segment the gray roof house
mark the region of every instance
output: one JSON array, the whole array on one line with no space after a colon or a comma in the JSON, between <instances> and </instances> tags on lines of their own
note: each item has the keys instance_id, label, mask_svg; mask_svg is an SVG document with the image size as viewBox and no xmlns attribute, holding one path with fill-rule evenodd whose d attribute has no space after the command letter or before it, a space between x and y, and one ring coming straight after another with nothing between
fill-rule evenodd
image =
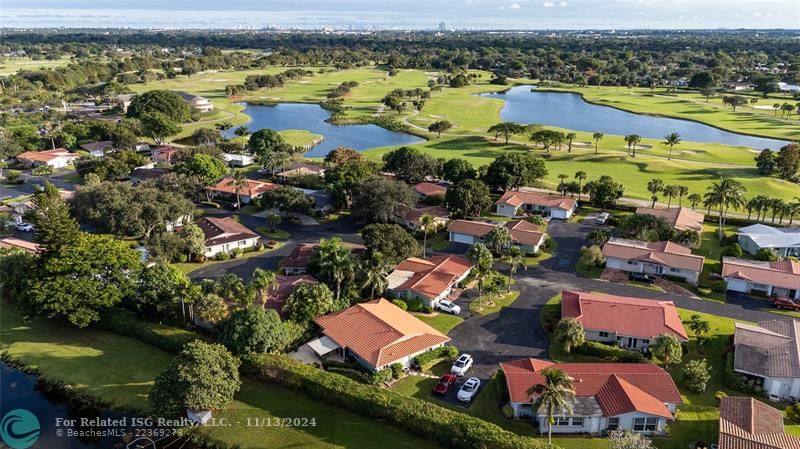
<instances>
[{"instance_id":1,"label":"gray roof house","mask_svg":"<svg viewBox=\"0 0 800 449\"><path fill-rule=\"evenodd\" d=\"M781 256L800 256L800 228L783 228L773 227L761 224L756 224L738 229L738 242L742 249L751 254L755 254L759 249L766 248L774 249Z\"/></svg>"},{"instance_id":2,"label":"gray roof house","mask_svg":"<svg viewBox=\"0 0 800 449\"><path fill-rule=\"evenodd\" d=\"M800 397L800 347L798 347L798 337L800 333L800 321L788 318L761 321L756 324L735 323L734 352L734 371L763 382L763 387L771 400L795 400Z\"/></svg>"}]
</instances>

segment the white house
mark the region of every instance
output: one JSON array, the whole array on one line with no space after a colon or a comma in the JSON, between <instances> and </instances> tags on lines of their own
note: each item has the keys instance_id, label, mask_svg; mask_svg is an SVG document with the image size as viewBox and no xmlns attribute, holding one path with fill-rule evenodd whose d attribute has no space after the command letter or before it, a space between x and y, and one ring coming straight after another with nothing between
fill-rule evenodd
<instances>
[{"instance_id":1,"label":"white house","mask_svg":"<svg viewBox=\"0 0 800 449\"><path fill-rule=\"evenodd\" d=\"M93 142L87 143L80 145L81 149L85 150L90 154L95 157L102 158L108 153L113 151L113 141L99 141L97 142Z\"/></svg>"},{"instance_id":2,"label":"white house","mask_svg":"<svg viewBox=\"0 0 800 449\"><path fill-rule=\"evenodd\" d=\"M693 285L697 284L699 276L703 269L704 257L691 254L691 249L675 243L666 241L658 242L647 242L617 238L611 238L603 247L602 253L606 261L606 267L624 271L678 277Z\"/></svg>"},{"instance_id":3,"label":"white house","mask_svg":"<svg viewBox=\"0 0 800 449\"><path fill-rule=\"evenodd\" d=\"M583 325L586 340L612 344L616 343L620 347L638 350L646 348L660 335L672 335L682 342L690 340L681 319L673 302L612 295L608 294L574 291L562 291L561 317L578 320Z\"/></svg>"},{"instance_id":4,"label":"white house","mask_svg":"<svg viewBox=\"0 0 800 449\"><path fill-rule=\"evenodd\" d=\"M544 383L542 371L549 368L562 370L574 380L575 397L571 404L572 412L561 410L555 417L551 432L566 434L588 433L593 434L616 430L627 430L649 434L660 434L664 432L667 421L671 421L678 405L682 403L681 396L670 375L655 364L647 363L557 363L541 359L527 358L499 364L506 378L510 404L516 418L528 418L532 416L535 397L527 393L531 386ZM541 433L547 433L549 427L548 418L543 409L535 418Z\"/></svg>"},{"instance_id":5,"label":"white house","mask_svg":"<svg viewBox=\"0 0 800 449\"><path fill-rule=\"evenodd\" d=\"M755 255L759 249L768 248L775 250L778 255L782 257L791 256L800 257L800 228L783 228L773 227L762 224L756 224L738 229L738 243L743 250L753 255Z\"/></svg>"},{"instance_id":6,"label":"white house","mask_svg":"<svg viewBox=\"0 0 800 449\"><path fill-rule=\"evenodd\" d=\"M506 191L501 198L495 203L497 215L512 217L520 216L533 213L556 219L569 219L577 208L578 204L576 200L572 198L568 198L557 195L551 195L522 188L519 190Z\"/></svg>"},{"instance_id":7,"label":"white house","mask_svg":"<svg viewBox=\"0 0 800 449\"><path fill-rule=\"evenodd\" d=\"M409 368L415 356L442 346L451 340L450 338L385 299L381 298L357 304L347 309L317 318L314 322L322 328L323 338L308 343L320 357L335 350L341 357L352 359L373 371L384 369L398 362L405 368ZM322 339L324 344L314 344Z\"/></svg>"},{"instance_id":8,"label":"white house","mask_svg":"<svg viewBox=\"0 0 800 449\"><path fill-rule=\"evenodd\" d=\"M771 262L750 260L730 257L723 257L722 278L726 281L728 290L737 292L758 294L769 297L771 296L786 297L794 299L800 299L800 262L789 260L775 261Z\"/></svg>"},{"instance_id":9,"label":"white house","mask_svg":"<svg viewBox=\"0 0 800 449\"><path fill-rule=\"evenodd\" d=\"M451 255L435 255L427 259L409 258L400 263L387 278L388 284L387 289L395 295L405 300L420 300L426 306L435 307L441 299L446 299L456 286L468 276L472 267L471 263L461 256Z\"/></svg>"},{"instance_id":10,"label":"white house","mask_svg":"<svg viewBox=\"0 0 800 449\"><path fill-rule=\"evenodd\" d=\"M800 397L800 347L798 347L798 336L800 336L800 321L788 318L761 321L756 325L735 322L734 351L734 370L756 380L760 383L770 399L796 402Z\"/></svg>"},{"instance_id":11,"label":"white house","mask_svg":"<svg viewBox=\"0 0 800 449\"><path fill-rule=\"evenodd\" d=\"M222 153L222 158L229 166L234 167L244 167L249 166L255 163L255 157L251 155L244 154L226 153Z\"/></svg>"},{"instance_id":12,"label":"white house","mask_svg":"<svg viewBox=\"0 0 800 449\"><path fill-rule=\"evenodd\" d=\"M81 154L73 153L63 148L56 149L39 151L31 151L25 152L16 156L17 159L28 166L47 165L56 168L63 168L67 166L75 160L79 158Z\"/></svg>"},{"instance_id":13,"label":"white house","mask_svg":"<svg viewBox=\"0 0 800 449\"><path fill-rule=\"evenodd\" d=\"M205 257L212 257L219 253L225 252L229 253L237 248L243 251L257 246L260 238L258 234L241 224L232 217L223 218L209 217L203 217L198 220L197 224L203 232L205 237Z\"/></svg>"},{"instance_id":14,"label":"white house","mask_svg":"<svg viewBox=\"0 0 800 449\"><path fill-rule=\"evenodd\" d=\"M198 111L203 113L212 112L214 109L214 105L207 99L201 96L196 95L181 91L176 91L176 93L184 99L189 106Z\"/></svg>"},{"instance_id":15,"label":"white house","mask_svg":"<svg viewBox=\"0 0 800 449\"><path fill-rule=\"evenodd\" d=\"M509 231L511 235L511 244L517 246L525 253L538 253L545 240L545 234L540 227L524 220L513 220L502 224L465 220L454 220L448 228L449 238L449 242L454 242L467 244L482 243L486 243L486 236L494 229L500 227L506 227Z\"/></svg>"}]
</instances>

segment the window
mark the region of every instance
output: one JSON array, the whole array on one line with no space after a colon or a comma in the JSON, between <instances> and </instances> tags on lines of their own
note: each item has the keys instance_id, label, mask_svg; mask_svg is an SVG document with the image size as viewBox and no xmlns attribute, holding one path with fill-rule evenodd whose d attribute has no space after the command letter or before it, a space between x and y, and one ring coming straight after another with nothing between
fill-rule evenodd
<instances>
[{"instance_id":1,"label":"window","mask_svg":"<svg viewBox=\"0 0 800 449\"><path fill-rule=\"evenodd\" d=\"M584 417L555 417L554 422L554 426L575 426L582 427L584 422Z\"/></svg>"},{"instance_id":2,"label":"window","mask_svg":"<svg viewBox=\"0 0 800 449\"><path fill-rule=\"evenodd\" d=\"M653 417L651 418L634 418L633 426L633 430L641 432L643 431L648 432L657 430L658 418Z\"/></svg>"},{"instance_id":3,"label":"window","mask_svg":"<svg viewBox=\"0 0 800 449\"><path fill-rule=\"evenodd\" d=\"M566 417L555 417L554 422L554 426L568 426L570 422L570 419Z\"/></svg>"},{"instance_id":4,"label":"window","mask_svg":"<svg viewBox=\"0 0 800 449\"><path fill-rule=\"evenodd\" d=\"M648 345L649 344L649 340L647 339L643 339L642 341L641 339L642 344Z\"/></svg>"},{"instance_id":5,"label":"window","mask_svg":"<svg viewBox=\"0 0 800 449\"><path fill-rule=\"evenodd\" d=\"M676 273L681 271L680 269L672 268L670 268L670 272L674 272Z\"/></svg>"},{"instance_id":6,"label":"window","mask_svg":"<svg viewBox=\"0 0 800 449\"><path fill-rule=\"evenodd\" d=\"M532 408L532 404L528 403L526 404L521 404L520 407L524 409L528 409Z\"/></svg>"},{"instance_id":7,"label":"window","mask_svg":"<svg viewBox=\"0 0 800 449\"><path fill-rule=\"evenodd\" d=\"M604 331L600 331L602 332L599 332L599 337L603 338L607 338L609 335L609 333Z\"/></svg>"},{"instance_id":8,"label":"window","mask_svg":"<svg viewBox=\"0 0 800 449\"><path fill-rule=\"evenodd\" d=\"M571 423L572 426L581 427L584 425L584 418L582 417L573 417Z\"/></svg>"},{"instance_id":9,"label":"window","mask_svg":"<svg viewBox=\"0 0 800 449\"><path fill-rule=\"evenodd\" d=\"M638 265L638 262L637 261L629 260L627 262L628 265Z\"/></svg>"},{"instance_id":10,"label":"window","mask_svg":"<svg viewBox=\"0 0 800 449\"><path fill-rule=\"evenodd\" d=\"M608 418L607 425L607 430L611 431L620 429L619 428L619 418L615 417L611 418Z\"/></svg>"}]
</instances>

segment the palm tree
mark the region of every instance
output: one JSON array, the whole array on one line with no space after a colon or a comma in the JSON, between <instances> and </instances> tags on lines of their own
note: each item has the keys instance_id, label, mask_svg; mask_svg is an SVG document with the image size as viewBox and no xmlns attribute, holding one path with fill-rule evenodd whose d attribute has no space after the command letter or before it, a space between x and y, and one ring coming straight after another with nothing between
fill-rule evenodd
<instances>
[{"instance_id":1,"label":"palm tree","mask_svg":"<svg viewBox=\"0 0 800 449\"><path fill-rule=\"evenodd\" d=\"M510 231L507 227L503 226L497 226L490 231L486 236L486 240L488 244L492 245L497 253L499 253L509 246L512 242L512 236Z\"/></svg>"},{"instance_id":2,"label":"palm tree","mask_svg":"<svg viewBox=\"0 0 800 449\"><path fill-rule=\"evenodd\" d=\"M571 350L581 345L585 342L585 332L580 322L573 318L567 318L559 321L554 333L555 339L563 345L563 349L566 354L570 354Z\"/></svg>"},{"instance_id":3,"label":"palm tree","mask_svg":"<svg viewBox=\"0 0 800 449\"><path fill-rule=\"evenodd\" d=\"M651 207L654 208L656 203L658 199L658 193L664 189L664 184L662 180L658 179L653 179L647 183L647 190L651 193L652 205Z\"/></svg>"},{"instance_id":4,"label":"palm tree","mask_svg":"<svg viewBox=\"0 0 800 449\"><path fill-rule=\"evenodd\" d=\"M430 229L435 223L435 219L432 215L425 213L420 218L420 226L423 232L424 238L423 237L422 258L425 259L426 257L426 245L427 235Z\"/></svg>"},{"instance_id":5,"label":"palm tree","mask_svg":"<svg viewBox=\"0 0 800 449\"><path fill-rule=\"evenodd\" d=\"M666 207L670 208L671 206L671 201L678 193L678 186L672 185L665 185L663 189L664 196L665 195L668 199L668 206Z\"/></svg>"},{"instance_id":6,"label":"palm tree","mask_svg":"<svg viewBox=\"0 0 800 449\"><path fill-rule=\"evenodd\" d=\"M701 315L697 314L692 315L688 326L698 339L702 335L708 333L711 329L709 321L703 320Z\"/></svg>"},{"instance_id":7,"label":"palm tree","mask_svg":"<svg viewBox=\"0 0 800 449\"><path fill-rule=\"evenodd\" d=\"M241 208L240 197L240 192L248 188L249 186L249 181L242 170L235 170L232 177L231 187L236 191L237 208Z\"/></svg>"},{"instance_id":8,"label":"palm tree","mask_svg":"<svg viewBox=\"0 0 800 449\"><path fill-rule=\"evenodd\" d=\"M574 178L578 180L578 193L579 199L578 197L579 202L581 200L581 196L583 184L582 185L583 181L587 179L587 173L583 171L579 171L575 173Z\"/></svg>"},{"instance_id":9,"label":"palm tree","mask_svg":"<svg viewBox=\"0 0 800 449\"><path fill-rule=\"evenodd\" d=\"M379 252L376 251L371 253L369 258L365 258L361 265L361 269L364 276L364 280L362 288L370 288L370 299L374 299L376 292L381 293L385 290L388 285L387 277L389 268L385 257Z\"/></svg>"},{"instance_id":10,"label":"palm tree","mask_svg":"<svg viewBox=\"0 0 800 449\"><path fill-rule=\"evenodd\" d=\"M641 141L641 137L636 134L630 135L631 142L630 143L632 151L631 155L634 159L636 156L636 150L638 145Z\"/></svg>"},{"instance_id":11,"label":"palm tree","mask_svg":"<svg viewBox=\"0 0 800 449\"><path fill-rule=\"evenodd\" d=\"M682 200L683 196L687 195L689 190L687 186L681 185L680 186L676 186L677 188L677 195L679 199L679 207L682 207Z\"/></svg>"},{"instance_id":12,"label":"palm tree","mask_svg":"<svg viewBox=\"0 0 800 449\"><path fill-rule=\"evenodd\" d=\"M743 194L747 189L738 181L723 177L717 182L708 187L708 191L705 195L706 204L710 207L715 206L719 208L719 241L722 242L724 235L724 228L727 211L731 208L743 208L746 202Z\"/></svg>"},{"instance_id":13,"label":"palm tree","mask_svg":"<svg viewBox=\"0 0 800 449\"><path fill-rule=\"evenodd\" d=\"M599 141L603 139L604 135L604 134L599 132L595 132L593 135L593 139L595 143L595 154L598 154L598 149Z\"/></svg>"},{"instance_id":14,"label":"palm tree","mask_svg":"<svg viewBox=\"0 0 800 449\"><path fill-rule=\"evenodd\" d=\"M348 279L352 279L353 271L353 260L350 254L350 250L343 246L340 238L334 237L330 239L321 239L317 250L318 254L320 271L324 273L333 281L335 288L335 298L338 304L340 296L343 282Z\"/></svg>"},{"instance_id":15,"label":"palm tree","mask_svg":"<svg viewBox=\"0 0 800 449\"><path fill-rule=\"evenodd\" d=\"M546 415L548 424L548 441L550 446L552 446L552 427L555 421L556 414L563 414L572 413L572 401L575 397L575 388L573 379L567 375L564 371L553 368L549 368L540 372L544 379L544 383L537 384L529 388L525 393L532 397L536 396L532 407L535 417L543 408Z\"/></svg>"},{"instance_id":16,"label":"palm tree","mask_svg":"<svg viewBox=\"0 0 800 449\"><path fill-rule=\"evenodd\" d=\"M697 193L693 193L687 197L687 199L690 203L692 207L692 210L695 210L698 203L702 202L702 197L698 194Z\"/></svg>"},{"instance_id":17,"label":"palm tree","mask_svg":"<svg viewBox=\"0 0 800 449\"><path fill-rule=\"evenodd\" d=\"M268 299L269 291L278 286L277 277L275 273L261 268L256 268L253 273L250 282L250 286L255 289L256 292L261 301L262 305L265 305Z\"/></svg>"},{"instance_id":18,"label":"palm tree","mask_svg":"<svg viewBox=\"0 0 800 449\"><path fill-rule=\"evenodd\" d=\"M680 343L674 335L665 334L657 337L649 347L654 356L663 362L666 369L673 362L679 363L682 358L682 348Z\"/></svg>"},{"instance_id":19,"label":"palm tree","mask_svg":"<svg viewBox=\"0 0 800 449\"><path fill-rule=\"evenodd\" d=\"M680 134L674 132L664 137L665 141L661 143L669 146L668 160L671 160L671 155L674 145L680 144L682 140Z\"/></svg>"},{"instance_id":20,"label":"palm tree","mask_svg":"<svg viewBox=\"0 0 800 449\"><path fill-rule=\"evenodd\" d=\"M773 107L774 111L774 116L777 117L777 113L781 108L781 104L777 103L774 103L772 107Z\"/></svg>"},{"instance_id":21,"label":"palm tree","mask_svg":"<svg viewBox=\"0 0 800 449\"><path fill-rule=\"evenodd\" d=\"M507 291L510 292L513 275L517 272L518 268L521 267L527 269L526 261L523 253L521 249L517 246L511 246L508 251L503 258L504 261L509 264L509 277L507 287Z\"/></svg>"},{"instance_id":22,"label":"palm tree","mask_svg":"<svg viewBox=\"0 0 800 449\"><path fill-rule=\"evenodd\" d=\"M277 225L281 223L282 219L280 215L275 213L270 213L266 216L266 220L269 226L271 231L273 232L277 229Z\"/></svg>"},{"instance_id":23,"label":"palm tree","mask_svg":"<svg viewBox=\"0 0 800 449\"><path fill-rule=\"evenodd\" d=\"M571 152L573 141L577 136L576 133L567 133L565 137L568 143L568 153L572 153Z\"/></svg>"},{"instance_id":24,"label":"palm tree","mask_svg":"<svg viewBox=\"0 0 800 449\"><path fill-rule=\"evenodd\" d=\"M224 139L224 134L225 132L233 127L233 124L227 121L223 121L223 122L215 124L215 126L216 130L220 132Z\"/></svg>"},{"instance_id":25,"label":"palm tree","mask_svg":"<svg viewBox=\"0 0 800 449\"><path fill-rule=\"evenodd\" d=\"M775 222L776 215L780 214L782 219L783 215L785 215L785 208L786 204L783 200L779 199L773 199L770 205L772 212L771 223Z\"/></svg>"},{"instance_id":26,"label":"palm tree","mask_svg":"<svg viewBox=\"0 0 800 449\"><path fill-rule=\"evenodd\" d=\"M789 215L789 226L791 226L793 222L795 215L800 214L800 197L796 197L794 202L793 202L789 204L789 208L787 212Z\"/></svg>"},{"instance_id":27,"label":"palm tree","mask_svg":"<svg viewBox=\"0 0 800 449\"><path fill-rule=\"evenodd\" d=\"M558 184L557 190L561 191L562 192L562 196L565 197L566 195L565 183L564 180L570 177L566 174L561 173L557 176L560 181L559 186Z\"/></svg>"},{"instance_id":28,"label":"palm tree","mask_svg":"<svg viewBox=\"0 0 800 449\"><path fill-rule=\"evenodd\" d=\"M486 246L481 243L476 243L469 248L466 254L467 259L473 264L473 269L476 275L476 279L478 283L479 301L479 308L482 309L482 304L483 282L487 275L491 272L493 263L493 256Z\"/></svg>"},{"instance_id":29,"label":"palm tree","mask_svg":"<svg viewBox=\"0 0 800 449\"><path fill-rule=\"evenodd\" d=\"M235 136L240 137L241 137L242 141L242 152L244 153L245 149L246 139L250 134L250 133L249 129L245 126L241 126L237 128L234 131Z\"/></svg>"}]
</instances>

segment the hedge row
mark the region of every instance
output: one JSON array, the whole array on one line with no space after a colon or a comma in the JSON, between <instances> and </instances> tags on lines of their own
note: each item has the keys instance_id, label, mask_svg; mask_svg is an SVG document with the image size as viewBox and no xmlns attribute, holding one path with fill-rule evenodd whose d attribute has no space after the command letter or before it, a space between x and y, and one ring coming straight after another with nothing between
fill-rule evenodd
<instances>
[{"instance_id":1,"label":"hedge row","mask_svg":"<svg viewBox=\"0 0 800 449\"><path fill-rule=\"evenodd\" d=\"M628 350L619 347L592 341L587 341L582 344L574 348L573 352L584 355L598 357L616 362L625 363L638 363L644 360L642 353Z\"/></svg>"},{"instance_id":2,"label":"hedge row","mask_svg":"<svg viewBox=\"0 0 800 449\"><path fill-rule=\"evenodd\" d=\"M304 365L284 355L261 354L248 356L243 360L242 369L247 376L283 386L303 393L314 399L342 408L367 417L387 422L416 435L430 439L443 446L455 449L543 449L548 447L546 443L511 433L492 423L415 398L403 396L392 391L358 383L342 376L320 370L308 365Z\"/></svg>"},{"instance_id":3,"label":"hedge row","mask_svg":"<svg viewBox=\"0 0 800 449\"><path fill-rule=\"evenodd\" d=\"M102 319L95 324L100 328L123 335L139 339L168 352L177 353L182 349L184 345L192 341L204 338L196 333L176 327L151 322L139 319L134 312L119 308L115 308L103 314Z\"/></svg>"},{"instance_id":4,"label":"hedge row","mask_svg":"<svg viewBox=\"0 0 800 449\"><path fill-rule=\"evenodd\" d=\"M459 354L458 349L454 346L443 346L421 354L415 357L414 361L419 366L420 370L427 370L442 361L456 358Z\"/></svg>"}]
</instances>

